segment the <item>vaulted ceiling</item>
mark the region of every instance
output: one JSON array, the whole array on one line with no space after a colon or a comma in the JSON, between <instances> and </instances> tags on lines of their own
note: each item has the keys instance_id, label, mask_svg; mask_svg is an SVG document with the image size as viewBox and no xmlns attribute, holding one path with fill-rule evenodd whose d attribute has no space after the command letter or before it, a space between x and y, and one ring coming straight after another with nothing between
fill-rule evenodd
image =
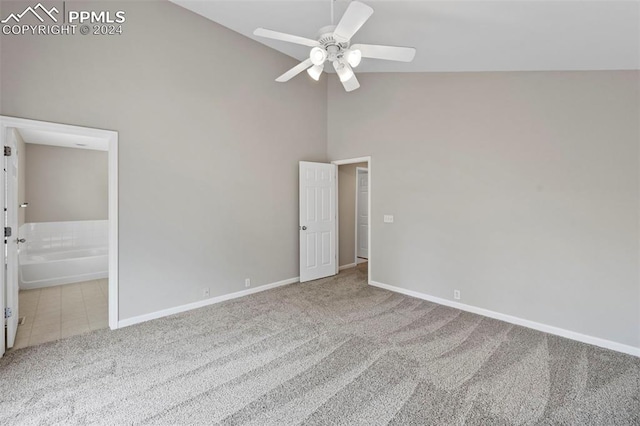
<instances>
[{"instance_id":1,"label":"vaulted ceiling","mask_svg":"<svg viewBox=\"0 0 640 426\"><path fill-rule=\"evenodd\" d=\"M417 52L414 62L408 64L364 59L357 72L517 71L528 70L607 70L640 69L640 3L633 1L454 1L364 1L376 11L353 39L354 43L382 44L415 47ZM297 59L302 60L308 58L309 48L302 46L260 38L253 35L254 28L261 27L315 39L318 28L331 24L330 14L331 0L317 1L298 0L286 1L213 1L171 0L171 1L222 25ZM349 2L340 0L334 3L336 23L340 18Z\"/></svg>"}]
</instances>

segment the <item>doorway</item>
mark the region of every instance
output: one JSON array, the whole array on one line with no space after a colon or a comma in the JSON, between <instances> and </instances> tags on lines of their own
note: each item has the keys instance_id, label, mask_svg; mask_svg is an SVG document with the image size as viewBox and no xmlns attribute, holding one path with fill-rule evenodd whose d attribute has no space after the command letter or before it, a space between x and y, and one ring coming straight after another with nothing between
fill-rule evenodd
<instances>
[{"instance_id":1,"label":"doorway","mask_svg":"<svg viewBox=\"0 0 640 426\"><path fill-rule=\"evenodd\" d=\"M338 184L338 210L339 270L351 268L368 260L368 237L367 233L368 223L367 209L368 205L367 182L368 178L366 173L368 164L363 162L337 166Z\"/></svg>"},{"instance_id":2,"label":"doorway","mask_svg":"<svg viewBox=\"0 0 640 426\"><path fill-rule=\"evenodd\" d=\"M359 166L368 173L361 175L366 181L366 190L361 196L361 203L366 205L366 216L362 218L362 240L366 247L367 260L362 259L366 264L362 264L363 271L366 266L367 282L371 284L371 221L370 216L372 187L371 183L372 173L371 156L333 161L329 163L308 162L304 161L299 162L299 222L300 282L310 281L335 275L341 270L357 266L356 255L356 187L355 170ZM348 236L341 239L346 245L342 251L346 253L346 263L341 261L340 216L340 204L349 204L351 207L347 215L349 223L343 223L343 228L350 229ZM341 201L341 195L346 191L341 191L338 173L339 166L349 166L353 171L352 178L348 179L350 191L346 199L349 203Z\"/></svg>"},{"instance_id":3,"label":"doorway","mask_svg":"<svg viewBox=\"0 0 640 426\"><path fill-rule=\"evenodd\" d=\"M19 323L28 321L24 313L34 316L36 306L41 315L40 331L61 329L63 325L60 315L67 312L62 297L66 292L69 303L80 295L80 302L102 303L106 310L100 313L100 323L94 321L93 326L118 328L118 281L117 160L118 132L0 116L0 139L5 147L5 172L0 176L5 216L5 260L8 268L5 274L0 274L0 304L6 312L6 328L2 327L0 356L8 349L15 346ZM100 193L105 190L106 196L97 207L87 199L89 193L75 194L80 201L51 196L57 185L42 179L48 176L63 177L55 169L64 170L66 180L86 185L97 177L90 167L77 170L73 177L68 175L69 167L63 154L73 153L77 165L79 159L93 159L106 167L99 180ZM25 160L27 151L31 157L34 174L28 174L35 183L31 192L34 203L29 203L29 193L25 196ZM78 212L68 205L73 203L80 209L98 208L101 212L98 220L89 220L91 213L84 212L75 219L70 211ZM58 332L59 338L70 336L71 326L66 333ZM23 333L18 346L25 346ZM55 337L56 331L50 331L49 335ZM74 324L79 333L82 327ZM51 183L49 190L43 187Z\"/></svg>"},{"instance_id":4,"label":"doorway","mask_svg":"<svg viewBox=\"0 0 640 426\"><path fill-rule=\"evenodd\" d=\"M332 161L338 168L337 215L337 243L339 270L343 270L361 266L366 268L369 282L371 278L371 236L370 227L371 219L369 214L371 207L371 156Z\"/></svg>"}]
</instances>

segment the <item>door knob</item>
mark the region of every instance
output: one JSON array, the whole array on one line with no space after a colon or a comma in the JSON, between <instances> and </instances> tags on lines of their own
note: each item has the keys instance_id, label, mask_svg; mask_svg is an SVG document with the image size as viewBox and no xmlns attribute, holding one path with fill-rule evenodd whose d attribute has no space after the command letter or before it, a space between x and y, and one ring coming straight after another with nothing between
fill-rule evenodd
<instances>
[{"instance_id":1,"label":"door knob","mask_svg":"<svg viewBox=\"0 0 640 426\"><path fill-rule=\"evenodd\" d=\"M305 230L307 230L307 227L305 226L301 226L300 229L304 231Z\"/></svg>"},{"instance_id":2,"label":"door knob","mask_svg":"<svg viewBox=\"0 0 640 426\"><path fill-rule=\"evenodd\" d=\"M16 239L16 243L25 243L26 241L26 239L22 238L20 239Z\"/></svg>"}]
</instances>

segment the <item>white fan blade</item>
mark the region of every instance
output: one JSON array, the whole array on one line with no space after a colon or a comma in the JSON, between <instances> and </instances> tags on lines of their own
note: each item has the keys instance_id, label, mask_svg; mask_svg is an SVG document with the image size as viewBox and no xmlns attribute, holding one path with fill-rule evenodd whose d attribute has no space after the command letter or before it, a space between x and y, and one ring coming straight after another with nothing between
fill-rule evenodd
<instances>
[{"instance_id":1,"label":"white fan blade","mask_svg":"<svg viewBox=\"0 0 640 426\"><path fill-rule=\"evenodd\" d=\"M343 16L335 28L333 36L337 42L348 42L369 18L373 14L374 10L365 4L357 1L352 1L349 5Z\"/></svg>"},{"instance_id":2,"label":"white fan blade","mask_svg":"<svg viewBox=\"0 0 640 426\"><path fill-rule=\"evenodd\" d=\"M356 44L349 47L353 50L356 49L361 50L363 58L370 58L388 60L393 61L410 62L415 58L416 49L407 47L384 46L380 45Z\"/></svg>"},{"instance_id":3,"label":"white fan blade","mask_svg":"<svg viewBox=\"0 0 640 426\"><path fill-rule=\"evenodd\" d=\"M314 47L319 45L318 41L298 36L288 34L280 32L270 30L262 28L258 28L254 31L254 35L258 36L277 40L284 41L307 46Z\"/></svg>"},{"instance_id":4,"label":"white fan blade","mask_svg":"<svg viewBox=\"0 0 640 426\"><path fill-rule=\"evenodd\" d=\"M350 78L350 79L344 82L342 82L344 88L346 92L350 92L359 88L360 86L355 74Z\"/></svg>"},{"instance_id":5,"label":"white fan blade","mask_svg":"<svg viewBox=\"0 0 640 426\"><path fill-rule=\"evenodd\" d=\"M302 72L313 65L313 64L310 58L309 58L299 64L283 74L276 79L277 82L285 82Z\"/></svg>"}]
</instances>

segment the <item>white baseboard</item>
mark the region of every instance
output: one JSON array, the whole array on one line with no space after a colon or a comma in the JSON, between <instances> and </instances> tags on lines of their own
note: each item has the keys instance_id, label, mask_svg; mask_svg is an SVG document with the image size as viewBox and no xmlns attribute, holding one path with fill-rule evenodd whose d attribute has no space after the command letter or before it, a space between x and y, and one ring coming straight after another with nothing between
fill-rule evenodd
<instances>
[{"instance_id":1,"label":"white baseboard","mask_svg":"<svg viewBox=\"0 0 640 426\"><path fill-rule=\"evenodd\" d=\"M574 340L589 344L640 357L640 348L635 347L600 338L595 337L548 325L493 311L429 295L415 291L402 288L370 280L370 285L417 298L469 312L503 321Z\"/></svg>"},{"instance_id":2,"label":"white baseboard","mask_svg":"<svg viewBox=\"0 0 640 426\"><path fill-rule=\"evenodd\" d=\"M290 284L299 282L299 277L295 277L249 289L236 292L211 298L191 303L170 308L142 315L118 321L118 328L124 327L148 321L199 308L229 300L245 296Z\"/></svg>"},{"instance_id":3,"label":"white baseboard","mask_svg":"<svg viewBox=\"0 0 640 426\"><path fill-rule=\"evenodd\" d=\"M340 266L339 267L339 271L343 271L342 270L351 268L356 267L356 263L350 263L352 264L348 264Z\"/></svg>"}]
</instances>

